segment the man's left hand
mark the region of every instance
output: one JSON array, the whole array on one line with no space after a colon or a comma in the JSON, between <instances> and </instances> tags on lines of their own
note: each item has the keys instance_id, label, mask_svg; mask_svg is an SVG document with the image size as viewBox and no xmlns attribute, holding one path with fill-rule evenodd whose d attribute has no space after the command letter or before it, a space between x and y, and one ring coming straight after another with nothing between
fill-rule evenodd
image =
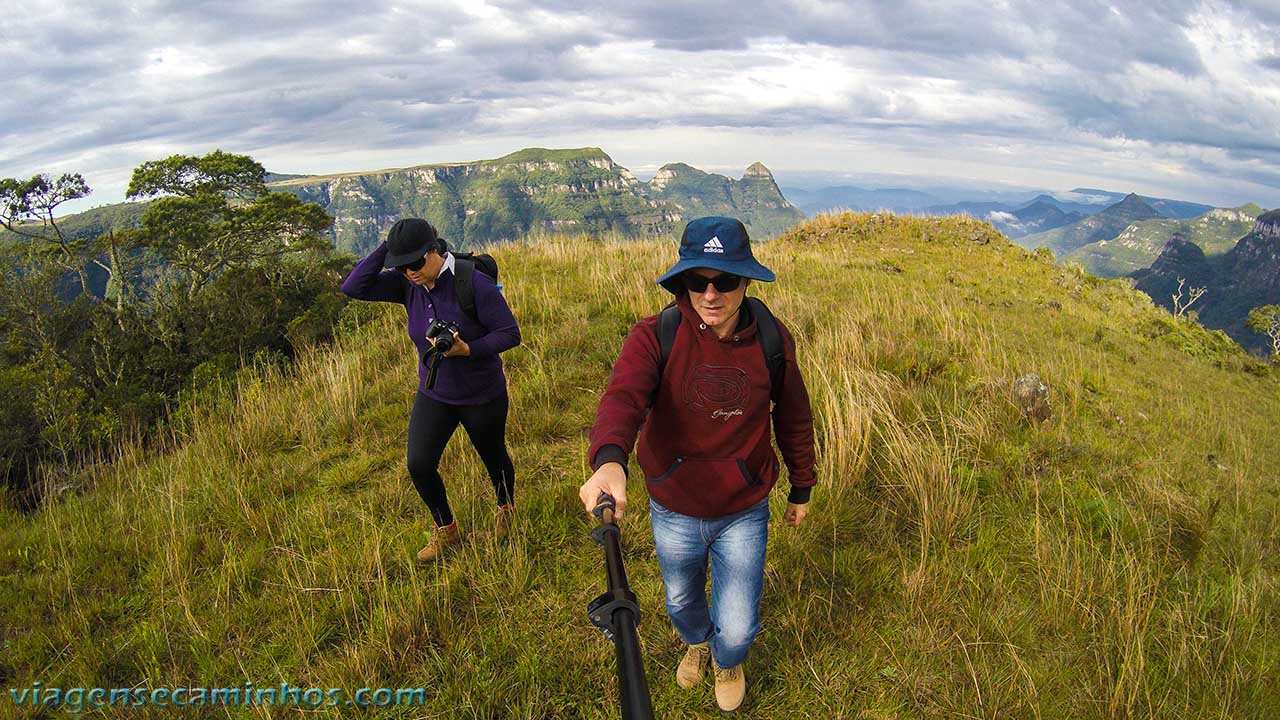
<instances>
[{"instance_id":1,"label":"man's left hand","mask_svg":"<svg viewBox=\"0 0 1280 720\"><path fill-rule=\"evenodd\" d=\"M793 527L798 527L804 520L808 512L808 503L801 504L789 503L783 517L788 524Z\"/></svg>"}]
</instances>

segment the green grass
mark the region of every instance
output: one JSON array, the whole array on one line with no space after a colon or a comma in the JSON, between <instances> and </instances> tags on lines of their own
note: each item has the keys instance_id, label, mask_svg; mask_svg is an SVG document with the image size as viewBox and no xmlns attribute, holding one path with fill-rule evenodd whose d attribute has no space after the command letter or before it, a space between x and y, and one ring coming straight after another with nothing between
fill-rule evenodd
<instances>
[{"instance_id":1,"label":"green grass","mask_svg":"<svg viewBox=\"0 0 1280 720\"><path fill-rule=\"evenodd\" d=\"M760 636L748 661L748 717L953 718L1266 718L1280 705L1280 507L1274 470L1280 463L1280 386L1274 372L1199 327L1174 321L1124 283L1099 280L1012 246L988 225L963 218L908 218L879 214L824 216L757 248L780 281L750 286L795 333L811 397L819 446L819 485L804 527L772 526ZM575 494L587 474L585 429L629 325L669 299L651 281L675 259L673 242L607 243L564 237L495 250L526 343L504 355L513 395L509 439L517 471L519 520L513 541L501 548L471 542L445 563L421 568L412 559L430 524L403 468L404 435L416 376L401 309L357 306L337 347L304 356L290 376L268 368L240 372L235 401L192 408L164 454L128 450L119 462L54 480L71 488L37 515L0 517L0 677L5 687L178 686L426 687L431 705L383 712L393 717L617 718L612 648L585 618L585 604L605 586L602 562ZM710 687L680 692L672 680L681 649L666 616L641 483L632 481L624 538L628 572L645 614L641 633L655 706L661 717L715 717ZM488 525L494 500L482 467L461 432L441 463L463 531ZM1014 378L1034 371L1051 387L1054 416L1038 426L1023 420L1009 399ZM293 717L294 710L184 713L192 717ZM786 499L781 488L772 499L777 518ZM154 709L128 712L132 717L165 717ZM0 713L20 714L4 699Z\"/></svg>"}]
</instances>

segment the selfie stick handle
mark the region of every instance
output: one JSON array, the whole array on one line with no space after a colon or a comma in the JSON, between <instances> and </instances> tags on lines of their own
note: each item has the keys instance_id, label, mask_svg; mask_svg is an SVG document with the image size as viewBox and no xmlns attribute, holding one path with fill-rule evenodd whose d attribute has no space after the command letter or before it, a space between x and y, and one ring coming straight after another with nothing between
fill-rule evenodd
<instances>
[{"instance_id":1,"label":"selfie stick handle","mask_svg":"<svg viewBox=\"0 0 1280 720\"><path fill-rule=\"evenodd\" d=\"M640 619L640 613L636 597L629 587L621 553L620 531L613 518L615 507L613 496L602 492L592 513L602 522L592 533L592 538L604 548L609 590L590 603L588 609L589 618L614 643L615 649L623 720L652 720L653 713L641 655L637 629Z\"/></svg>"}]
</instances>

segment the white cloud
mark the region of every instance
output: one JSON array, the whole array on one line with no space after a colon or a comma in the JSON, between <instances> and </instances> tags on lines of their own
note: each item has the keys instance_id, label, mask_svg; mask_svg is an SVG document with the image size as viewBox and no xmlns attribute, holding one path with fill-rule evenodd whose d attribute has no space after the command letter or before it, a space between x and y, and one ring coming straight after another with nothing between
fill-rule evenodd
<instances>
[{"instance_id":1,"label":"white cloud","mask_svg":"<svg viewBox=\"0 0 1280 720\"><path fill-rule=\"evenodd\" d=\"M1068 192L1058 192L1052 193L1052 197L1061 201L1086 204L1104 204L1110 202L1110 197L1103 195L1066 191Z\"/></svg>"},{"instance_id":2,"label":"white cloud","mask_svg":"<svg viewBox=\"0 0 1280 720\"><path fill-rule=\"evenodd\" d=\"M569 0L369 3L356 13L335 0L306 5L151 3L84 8L43 4L11 19L0 39L0 62L19 69L0 84L8 102L0 110L0 176L83 171L97 190L95 203L117 199L130 167L164 153L222 149L253 154L277 171L333 171L496 156L524 145L597 144L640 171L671 161L739 169L755 159L793 169L942 175L1049 188L1095 186L1228 204L1280 202L1280 82L1274 82L1278 16L1265 3L1174 0L1156 5L1130 0L1105 7L1030 2L890 3L716 2L674 6L606 0L587 15Z\"/></svg>"}]
</instances>

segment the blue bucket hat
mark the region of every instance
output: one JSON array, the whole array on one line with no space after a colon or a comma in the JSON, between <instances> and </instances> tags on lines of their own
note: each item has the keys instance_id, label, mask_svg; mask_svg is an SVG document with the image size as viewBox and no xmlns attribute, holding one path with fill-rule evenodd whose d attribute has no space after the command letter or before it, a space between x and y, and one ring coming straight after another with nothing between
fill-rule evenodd
<instances>
[{"instance_id":1,"label":"blue bucket hat","mask_svg":"<svg viewBox=\"0 0 1280 720\"><path fill-rule=\"evenodd\" d=\"M681 238L678 262L656 281L670 292L679 296L685 289L679 275L686 270L697 268L707 268L762 281L771 282L776 279L775 273L756 261L751 250L748 234L742 222L734 218L719 216L697 218L687 224Z\"/></svg>"}]
</instances>

